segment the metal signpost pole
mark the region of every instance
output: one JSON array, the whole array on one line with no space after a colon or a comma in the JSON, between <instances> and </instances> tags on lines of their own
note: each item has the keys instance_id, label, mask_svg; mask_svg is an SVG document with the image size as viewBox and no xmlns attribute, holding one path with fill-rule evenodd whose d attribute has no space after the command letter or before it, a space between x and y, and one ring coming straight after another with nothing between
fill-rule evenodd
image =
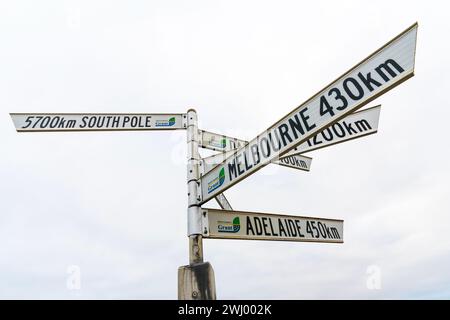
<instances>
[{"instance_id":1,"label":"metal signpost pole","mask_svg":"<svg viewBox=\"0 0 450 320\"><path fill-rule=\"evenodd\" d=\"M189 265L178 268L178 298L181 300L214 300L216 297L215 289L214 272L211 265L203 260L202 229L202 215L200 206L201 196L199 178L200 180L200 156L198 151L199 145L199 137L197 115L195 109L189 109L187 113L187 175L188 197L187 219L188 223L189 251Z\"/></svg>"},{"instance_id":2,"label":"metal signpost pole","mask_svg":"<svg viewBox=\"0 0 450 320\"><path fill-rule=\"evenodd\" d=\"M199 170L200 156L198 150L198 145L199 141L198 136L198 128L197 115L195 109L190 109L187 113L187 175L188 197L188 206L187 210L188 216L188 228L189 244L190 248L189 253L189 260L190 264L201 263L203 262L203 257L201 221L201 216L199 202L200 198L199 189L199 181L200 175Z\"/></svg>"}]
</instances>

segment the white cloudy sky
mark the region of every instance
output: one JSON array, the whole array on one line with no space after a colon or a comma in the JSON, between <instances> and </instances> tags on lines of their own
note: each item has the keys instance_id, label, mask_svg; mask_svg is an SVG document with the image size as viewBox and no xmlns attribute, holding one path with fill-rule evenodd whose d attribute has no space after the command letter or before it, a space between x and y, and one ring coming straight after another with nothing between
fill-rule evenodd
<instances>
[{"instance_id":1,"label":"white cloudy sky","mask_svg":"<svg viewBox=\"0 0 450 320\"><path fill-rule=\"evenodd\" d=\"M177 290L177 268L188 262L188 243L186 235L186 211L185 132L132 132L16 134L8 112L185 112L190 106L197 109L201 128L250 139L417 20L419 27L415 77L370 104L383 104L378 134L311 153L314 158L310 174L270 165L225 193L235 209L293 214L345 219L345 244L320 244L205 240L205 257L215 268L218 298L281 299L327 299L450 298L450 181L448 133L450 74L448 2L430 1L106 1L9 1L0 2L0 298L175 299ZM68 267L75 265L81 269L81 290L67 289ZM366 284L375 275L380 271L381 289L375 290Z\"/></svg>"}]
</instances>

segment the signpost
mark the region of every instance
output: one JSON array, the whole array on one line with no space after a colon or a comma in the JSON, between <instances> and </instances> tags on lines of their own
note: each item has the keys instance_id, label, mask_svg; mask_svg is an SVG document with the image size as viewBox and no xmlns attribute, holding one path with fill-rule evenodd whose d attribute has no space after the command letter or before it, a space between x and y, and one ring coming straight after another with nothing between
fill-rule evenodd
<instances>
[{"instance_id":1,"label":"signpost","mask_svg":"<svg viewBox=\"0 0 450 320\"><path fill-rule=\"evenodd\" d=\"M223 164L217 166L201 178L201 205L235 184L243 180L275 159L283 155L333 124L414 75L415 51L416 46L417 24L414 24L392 40L320 91L304 103L295 109L226 159Z\"/></svg>"},{"instance_id":2,"label":"signpost","mask_svg":"<svg viewBox=\"0 0 450 320\"><path fill-rule=\"evenodd\" d=\"M218 239L266 240L335 243L343 243L343 220L238 211L233 211L223 192L268 164L273 163L309 172L312 159L301 154L320 148L368 135L377 132L380 110L379 106L356 112L361 107L414 75L416 39L418 27L416 23L320 91L308 100L249 142L198 129L197 113L193 108L184 113L167 114L119 113L10 113L17 132L115 131L164 130L185 129L187 134L187 225L189 241L189 265L178 268L178 299L216 299L214 273L212 266L203 259L203 238ZM218 155L201 159L199 152L200 147L222 152ZM214 198L223 210L201 208L201 205Z\"/></svg>"},{"instance_id":3,"label":"signpost","mask_svg":"<svg viewBox=\"0 0 450 320\"><path fill-rule=\"evenodd\" d=\"M249 212L212 209L202 209L203 217L203 238L224 239L261 240L316 242L343 243L343 220L329 219L297 216Z\"/></svg>"}]
</instances>

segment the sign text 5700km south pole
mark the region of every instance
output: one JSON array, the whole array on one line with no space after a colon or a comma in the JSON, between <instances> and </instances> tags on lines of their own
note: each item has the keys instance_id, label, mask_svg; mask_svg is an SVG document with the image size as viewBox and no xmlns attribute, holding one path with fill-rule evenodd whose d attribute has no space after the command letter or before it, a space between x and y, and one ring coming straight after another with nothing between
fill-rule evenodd
<instances>
[{"instance_id":1,"label":"sign text 5700km south pole","mask_svg":"<svg viewBox=\"0 0 450 320\"><path fill-rule=\"evenodd\" d=\"M416 39L418 24L416 23L410 27L347 72L311 98L252 140L245 146L239 149L222 163L204 175L201 179L201 205L238 182L247 177L282 155L347 115L355 111L361 107L414 75Z\"/></svg>"}]
</instances>

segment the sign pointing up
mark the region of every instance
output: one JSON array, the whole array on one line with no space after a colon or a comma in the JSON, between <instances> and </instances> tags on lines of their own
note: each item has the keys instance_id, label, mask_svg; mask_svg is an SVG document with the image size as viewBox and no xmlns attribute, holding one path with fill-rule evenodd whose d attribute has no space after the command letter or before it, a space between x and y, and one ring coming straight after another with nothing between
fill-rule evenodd
<instances>
[{"instance_id":1,"label":"sign pointing up","mask_svg":"<svg viewBox=\"0 0 450 320\"><path fill-rule=\"evenodd\" d=\"M226 159L223 164L218 165L201 178L201 199L200 203L204 203L235 184L246 178L272 161L282 156L320 132L406 80L414 75L416 39L418 25L414 24L354 67L327 86L248 143Z\"/></svg>"}]
</instances>

